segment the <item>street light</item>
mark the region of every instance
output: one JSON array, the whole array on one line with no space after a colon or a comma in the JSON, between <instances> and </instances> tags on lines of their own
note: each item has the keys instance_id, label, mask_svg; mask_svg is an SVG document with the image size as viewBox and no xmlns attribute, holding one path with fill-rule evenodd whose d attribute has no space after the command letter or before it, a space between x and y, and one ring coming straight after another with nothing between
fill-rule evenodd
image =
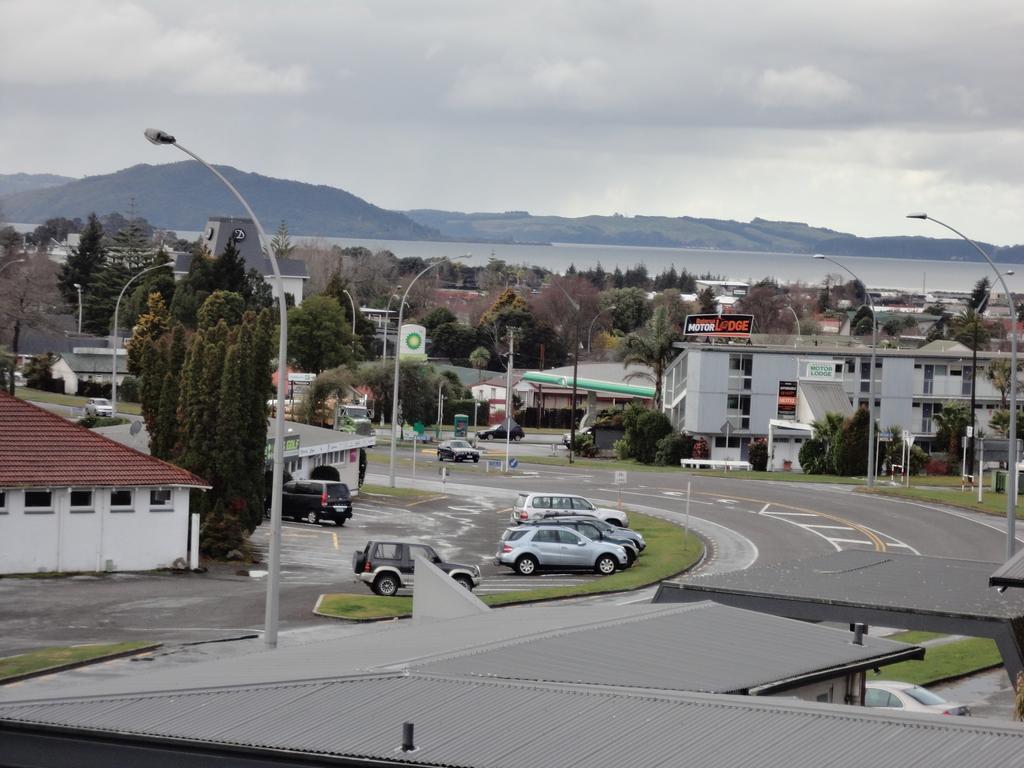
<instances>
[{"instance_id":1,"label":"street light","mask_svg":"<svg viewBox=\"0 0 1024 768\"><path fill-rule=\"evenodd\" d=\"M82 285L78 283L74 283L73 285L77 292L78 306L78 333L81 334L82 330ZM116 325L115 330L116 332Z\"/></svg>"},{"instance_id":2,"label":"street light","mask_svg":"<svg viewBox=\"0 0 1024 768\"><path fill-rule=\"evenodd\" d=\"M875 483L875 417L874 413L875 403L875 367L877 340L877 317L871 295L865 283L845 265L838 261L822 254L815 254L812 258L831 262L845 271L863 286L872 313L872 342L870 359L869 382L869 425L868 450L867 487L873 487Z\"/></svg>"},{"instance_id":3,"label":"street light","mask_svg":"<svg viewBox=\"0 0 1024 768\"><path fill-rule=\"evenodd\" d=\"M798 344L801 335L800 330L800 325L799 318L795 310L791 304L787 304L786 307L793 315L795 320L796 326L796 339L794 343L794 347L798 346Z\"/></svg>"},{"instance_id":4,"label":"street light","mask_svg":"<svg viewBox=\"0 0 1024 768\"><path fill-rule=\"evenodd\" d=\"M345 289L341 290L348 298L350 302L352 310L352 323L353 345L353 353L355 352L356 336L356 310L355 303L351 294Z\"/></svg>"},{"instance_id":5,"label":"street light","mask_svg":"<svg viewBox=\"0 0 1024 768\"><path fill-rule=\"evenodd\" d=\"M163 267L174 267L173 262L165 262L147 268L133 275L122 288L115 304L115 311L113 317L112 340L112 375L111 398L111 415L116 417L117 411L117 362L119 305L127 288L137 279L147 273ZM79 290L79 307L81 312L81 288L79 284L74 284ZM81 325L81 313L79 323Z\"/></svg>"},{"instance_id":6,"label":"street light","mask_svg":"<svg viewBox=\"0 0 1024 768\"><path fill-rule=\"evenodd\" d=\"M1009 480L1014 485L1010 489L1008 481L1006 506L1007 512L1007 560L1013 557L1015 550L1015 533L1017 476L1017 355L1018 319L1016 302L1005 281L1003 275L995 265L989 255L972 240L955 228L924 213L911 213L906 218L930 220L953 232L967 242L981 255L994 271L1004 290L1010 307L1012 332L1011 341L1010 412L1008 454Z\"/></svg>"},{"instance_id":7,"label":"street light","mask_svg":"<svg viewBox=\"0 0 1024 768\"><path fill-rule=\"evenodd\" d=\"M613 304L599 311L591 321L588 329L587 340L587 352L589 357L591 353L591 337L594 324L596 321L604 312L616 309L616 305Z\"/></svg>"},{"instance_id":8,"label":"street light","mask_svg":"<svg viewBox=\"0 0 1024 768\"><path fill-rule=\"evenodd\" d=\"M145 137L153 144L174 146L197 161L212 173L229 189L251 218L257 230L261 245L271 264L278 291L279 322L278 369L273 455L271 522L264 641L268 647L275 648L277 644L279 605L281 530L281 511L284 464L283 457L285 437L284 413L285 388L287 376L287 311L283 281L275 253L261 225L247 202L229 181L215 168L197 155L176 142L175 137L159 129L145 129Z\"/></svg>"},{"instance_id":9,"label":"street light","mask_svg":"<svg viewBox=\"0 0 1024 768\"><path fill-rule=\"evenodd\" d=\"M5 263L2 265L0 265L0 272L1 272L8 267L14 264L18 263L22 263L26 261L23 257L18 259L14 259Z\"/></svg>"},{"instance_id":10,"label":"street light","mask_svg":"<svg viewBox=\"0 0 1024 768\"><path fill-rule=\"evenodd\" d=\"M554 281L575 311L574 324L573 377L570 407L570 437L568 449L568 460L571 465L574 461L574 450L576 431L576 421L575 416L577 393L578 361L579 349L579 314L581 310L580 304L572 298L559 281Z\"/></svg>"},{"instance_id":11,"label":"street light","mask_svg":"<svg viewBox=\"0 0 1024 768\"><path fill-rule=\"evenodd\" d=\"M385 318L384 339L382 355L382 362L386 362L387 356L387 348L390 323L390 308L392 300L399 296L396 294L391 294L388 300ZM400 285L395 287L399 290L403 289ZM382 416L382 424L383 422L383 414Z\"/></svg>"},{"instance_id":12,"label":"street light","mask_svg":"<svg viewBox=\"0 0 1024 768\"><path fill-rule=\"evenodd\" d=\"M393 385L393 399L392 403L389 477L390 487L396 487L395 476L397 437L398 403L399 393L400 357L398 349L399 341L396 337ZM412 279L402 295L399 308L397 333L400 336L406 299L411 289L415 283L422 275L446 262L470 258L471 254L468 253L451 257L444 257L424 268Z\"/></svg>"}]
</instances>

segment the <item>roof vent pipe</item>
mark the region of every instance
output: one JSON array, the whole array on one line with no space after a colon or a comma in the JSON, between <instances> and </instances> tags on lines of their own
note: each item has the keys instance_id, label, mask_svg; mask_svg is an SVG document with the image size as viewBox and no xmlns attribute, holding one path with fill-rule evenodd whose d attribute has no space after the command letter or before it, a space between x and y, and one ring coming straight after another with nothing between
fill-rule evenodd
<instances>
[{"instance_id":1,"label":"roof vent pipe","mask_svg":"<svg viewBox=\"0 0 1024 768\"><path fill-rule=\"evenodd\" d=\"M853 626L854 635L853 644L863 646L863 638L867 631L867 626L862 623L855 623Z\"/></svg>"},{"instance_id":2,"label":"roof vent pipe","mask_svg":"<svg viewBox=\"0 0 1024 768\"><path fill-rule=\"evenodd\" d=\"M401 750L404 752L410 752L415 750L414 739L414 724L410 722L403 723L402 738L402 743Z\"/></svg>"}]
</instances>

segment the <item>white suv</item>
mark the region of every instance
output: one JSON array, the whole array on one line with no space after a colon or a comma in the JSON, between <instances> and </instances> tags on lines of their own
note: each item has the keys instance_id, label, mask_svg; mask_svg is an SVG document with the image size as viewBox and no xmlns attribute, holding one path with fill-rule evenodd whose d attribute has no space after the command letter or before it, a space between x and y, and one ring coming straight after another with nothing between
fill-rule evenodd
<instances>
[{"instance_id":1,"label":"white suv","mask_svg":"<svg viewBox=\"0 0 1024 768\"><path fill-rule=\"evenodd\" d=\"M598 507L582 496L555 492L543 492L529 493L523 492L518 494L510 515L510 521L514 524L560 515L590 515L605 521L612 525L623 527L628 527L628 514L622 510Z\"/></svg>"},{"instance_id":2,"label":"white suv","mask_svg":"<svg viewBox=\"0 0 1024 768\"><path fill-rule=\"evenodd\" d=\"M89 398L85 406L85 412L87 416L108 417L112 416L112 407L110 401L104 398Z\"/></svg>"}]
</instances>

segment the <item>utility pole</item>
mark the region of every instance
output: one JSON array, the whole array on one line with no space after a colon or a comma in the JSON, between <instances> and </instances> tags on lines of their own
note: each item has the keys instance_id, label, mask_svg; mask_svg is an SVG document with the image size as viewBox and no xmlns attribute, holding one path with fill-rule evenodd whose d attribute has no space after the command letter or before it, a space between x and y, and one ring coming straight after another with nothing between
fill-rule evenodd
<instances>
[{"instance_id":1,"label":"utility pole","mask_svg":"<svg viewBox=\"0 0 1024 768\"><path fill-rule=\"evenodd\" d=\"M509 350L507 374L505 420L506 434L505 467L506 474L509 470L509 463L511 432L512 408L512 373L514 361L514 336L513 329L509 327Z\"/></svg>"}]
</instances>

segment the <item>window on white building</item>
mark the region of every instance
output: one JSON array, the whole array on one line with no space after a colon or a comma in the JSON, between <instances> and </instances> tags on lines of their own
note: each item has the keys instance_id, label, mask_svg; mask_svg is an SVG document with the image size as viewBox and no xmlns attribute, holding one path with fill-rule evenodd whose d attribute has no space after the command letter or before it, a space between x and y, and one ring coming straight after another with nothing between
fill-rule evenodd
<instances>
[{"instance_id":1,"label":"window on white building","mask_svg":"<svg viewBox=\"0 0 1024 768\"><path fill-rule=\"evenodd\" d=\"M150 492L150 502L149 500L150 511L170 511L173 509L172 504L172 491L169 489L152 489Z\"/></svg>"},{"instance_id":2,"label":"window on white building","mask_svg":"<svg viewBox=\"0 0 1024 768\"><path fill-rule=\"evenodd\" d=\"M48 490L26 490L24 493L24 511L31 514L44 513L53 513L52 491Z\"/></svg>"},{"instance_id":3,"label":"window on white building","mask_svg":"<svg viewBox=\"0 0 1024 768\"><path fill-rule=\"evenodd\" d=\"M91 489L72 489L70 493L70 511L73 513L94 513L93 492Z\"/></svg>"},{"instance_id":4,"label":"window on white building","mask_svg":"<svg viewBox=\"0 0 1024 768\"><path fill-rule=\"evenodd\" d=\"M7 502L6 491L0 490L0 514L7 514Z\"/></svg>"},{"instance_id":5,"label":"window on white building","mask_svg":"<svg viewBox=\"0 0 1024 768\"><path fill-rule=\"evenodd\" d=\"M112 512L130 512L134 511L133 502L133 493L131 489L112 489L110 492L110 507Z\"/></svg>"}]
</instances>

